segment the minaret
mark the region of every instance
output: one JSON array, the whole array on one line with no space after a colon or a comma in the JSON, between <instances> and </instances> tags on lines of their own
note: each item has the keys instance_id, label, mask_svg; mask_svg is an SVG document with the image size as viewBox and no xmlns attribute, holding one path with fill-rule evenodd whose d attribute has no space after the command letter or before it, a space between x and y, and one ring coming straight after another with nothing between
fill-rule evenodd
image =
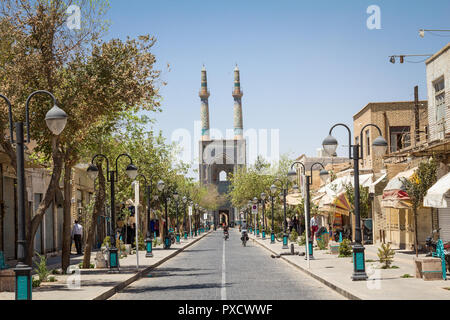
<instances>
[{"instance_id":1,"label":"minaret","mask_svg":"<svg viewBox=\"0 0 450 320\"><path fill-rule=\"evenodd\" d=\"M199 94L200 99L201 97L201 111L202 133L202 140L205 141L210 140L210 134L209 111L209 106L208 99L210 95L210 92L208 91L207 84L207 74L205 66L203 66L201 73L201 88Z\"/></svg>"},{"instance_id":2,"label":"minaret","mask_svg":"<svg viewBox=\"0 0 450 320\"><path fill-rule=\"evenodd\" d=\"M234 84L233 97L235 102L234 105L234 130L235 140L243 140L243 128L242 105L242 99L243 93L240 87L240 72L237 64L234 73Z\"/></svg>"}]
</instances>

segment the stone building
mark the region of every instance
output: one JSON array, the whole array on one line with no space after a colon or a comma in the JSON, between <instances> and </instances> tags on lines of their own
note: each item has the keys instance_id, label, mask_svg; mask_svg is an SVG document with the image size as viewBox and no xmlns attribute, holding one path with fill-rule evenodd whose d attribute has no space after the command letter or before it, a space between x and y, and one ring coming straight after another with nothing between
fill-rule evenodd
<instances>
[{"instance_id":1,"label":"stone building","mask_svg":"<svg viewBox=\"0 0 450 320\"><path fill-rule=\"evenodd\" d=\"M199 180L202 185L213 185L217 187L220 195L228 193L230 184L229 175L235 172L240 168L244 167L246 163L246 142L243 136L242 100L243 92L240 86L240 72L237 65L234 71L234 89L232 93L234 100L234 139L211 139L210 134L209 109L208 99L210 95L207 84L207 73L205 68L202 69L201 88L199 95L201 99L202 136L199 148ZM215 223L235 223L238 219L238 209L233 207L229 201L213 213Z\"/></svg>"}]
</instances>

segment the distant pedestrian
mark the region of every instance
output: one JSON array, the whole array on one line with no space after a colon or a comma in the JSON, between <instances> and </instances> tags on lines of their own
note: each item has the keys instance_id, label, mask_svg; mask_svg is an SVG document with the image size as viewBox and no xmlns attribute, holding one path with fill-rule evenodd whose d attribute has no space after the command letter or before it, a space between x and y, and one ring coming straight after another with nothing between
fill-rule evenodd
<instances>
[{"instance_id":1,"label":"distant pedestrian","mask_svg":"<svg viewBox=\"0 0 450 320\"><path fill-rule=\"evenodd\" d=\"M316 233L318 230L318 220L316 215L314 215L311 219L310 223L311 229L311 236L312 242L314 242L314 238Z\"/></svg>"},{"instance_id":2,"label":"distant pedestrian","mask_svg":"<svg viewBox=\"0 0 450 320\"><path fill-rule=\"evenodd\" d=\"M77 220L75 220L75 223L72 230L71 234L73 241L74 239L76 250L78 255L81 255L82 253L82 237L83 227L79 224Z\"/></svg>"}]
</instances>

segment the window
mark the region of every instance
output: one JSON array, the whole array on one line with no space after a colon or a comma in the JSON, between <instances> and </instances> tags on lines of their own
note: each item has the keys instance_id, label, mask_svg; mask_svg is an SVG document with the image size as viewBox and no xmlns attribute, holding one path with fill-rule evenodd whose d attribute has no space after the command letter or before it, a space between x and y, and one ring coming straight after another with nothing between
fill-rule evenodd
<instances>
[{"instance_id":1,"label":"window","mask_svg":"<svg viewBox=\"0 0 450 320\"><path fill-rule=\"evenodd\" d=\"M390 127L390 152L396 152L404 148L411 146L411 135L410 130L411 130L409 126L400 126L396 127Z\"/></svg>"},{"instance_id":2,"label":"window","mask_svg":"<svg viewBox=\"0 0 450 320\"><path fill-rule=\"evenodd\" d=\"M436 116L436 120L438 123L445 119L445 82L443 78L434 83L435 95Z\"/></svg>"},{"instance_id":3,"label":"window","mask_svg":"<svg viewBox=\"0 0 450 320\"><path fill-rule=\"evenodd\" d=\"M371 151L370 146L371 148L370 143L370 130L367 130L366 133L366 139L367 147L366 145L367 151L367 155L370 156L370 149Z\"/></svg>"}]
</instances>

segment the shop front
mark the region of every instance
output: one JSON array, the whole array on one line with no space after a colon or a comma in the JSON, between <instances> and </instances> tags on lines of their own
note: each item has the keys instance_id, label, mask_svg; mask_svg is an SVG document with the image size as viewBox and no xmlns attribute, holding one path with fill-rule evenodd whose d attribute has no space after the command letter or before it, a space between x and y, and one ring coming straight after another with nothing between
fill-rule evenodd
<instances>
[{"instance_id":1,"label":"shop front","mask_svg":"<svg viewBox=\"0 0 450 320\"><path fill-rule=\"evenodd\" d=\"M384 190L381 205L385 213L386 225L386 229L385 241L391 244L394 248L410 250L414 250L415 240L415 221L413 213L411 201L403 181L412 177L417 168L414 168L407 171L401 172L390 181ZM424 248L426 239L431 232L432 226L432 213L430 209L421 207L417 211L417 223L418 245L419 250Z\"/></svg>"},{"instance_id":2,"label":"shop front","mask_svg":"<svg viewBox=\"0 0 450 320\"><path fill-rule=\"evenodd\" d=\"M450 173L449 173L439 179L435 185L428 190L427 194L424 199L424 206L427 207L436 208L438 215L439 234L441 239L446 242L450 241Z\"/></svg>"}]
</instances>

